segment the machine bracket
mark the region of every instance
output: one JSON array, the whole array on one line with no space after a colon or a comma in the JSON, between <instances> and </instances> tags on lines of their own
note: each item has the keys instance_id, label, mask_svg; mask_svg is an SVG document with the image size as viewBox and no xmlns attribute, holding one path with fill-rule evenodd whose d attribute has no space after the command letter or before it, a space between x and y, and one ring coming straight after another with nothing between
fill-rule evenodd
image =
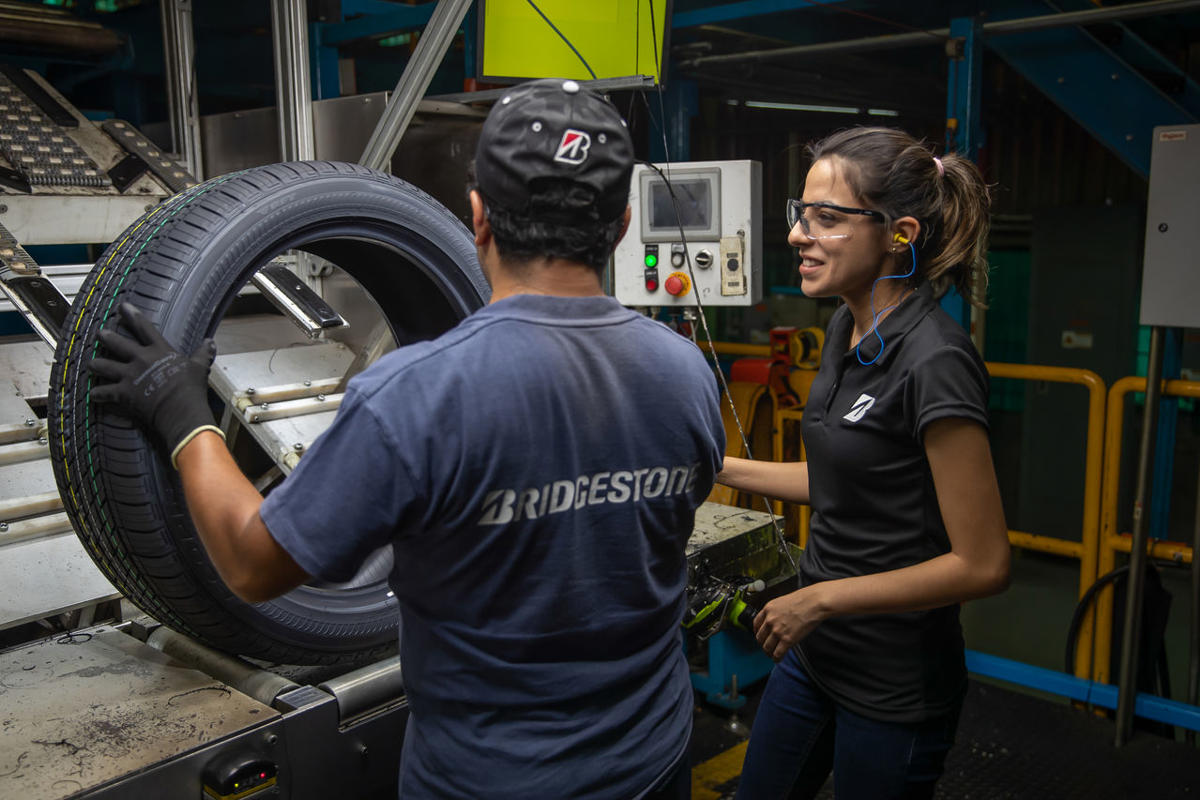
<instances>
[{"instance_id":1,"label":"machine bracket","mask_svg":"<svg viewBox=\"0 0 1200 800\"><path fill-rule=\"evenodd\" d=\"M8 230L0 225L0 288L37 334L54 350L57 346L58 338L70 307L69 303L56 286L43 276L39 267L15 239Z\"/></svg>"},{"instance_id":2,"label":"machine bracket","mask_svg":"<svg viewBox=\"0 0 1200 800\"><path fill-rule=\"evenodd\" d=\"M126 152L137 156L143 160L153 174L161 180L174 193L181 192L197 183L196 179L181 165L162 152L132 125L121 120L110 119L104 121L101 126Z\"/></svg>"},{"instance_id":3,"label":"machine bracket","mask_svg":"<svg viewBox=\"0 0 1200 800\"><path fill-rule=\"evenodd\" d=\"M107 173L115 188L122 193L140 177L149 170L149 166L144 159L135 153L128 153L123 159L110 169Z\"/></svg>"},{"instance_id":4,"label":"machine bracket","mask_svg":"<svg viewBox=\"0 0 1200 800\"><path fill-rule=\"evenodd\" d=\"M322 331L348 326L346 320L290 270L281 264L273 263L264 267L254 274L251 280L264 296L286 316L294 322L311 338L316 338Z\"/></svg>"}]
</instances>

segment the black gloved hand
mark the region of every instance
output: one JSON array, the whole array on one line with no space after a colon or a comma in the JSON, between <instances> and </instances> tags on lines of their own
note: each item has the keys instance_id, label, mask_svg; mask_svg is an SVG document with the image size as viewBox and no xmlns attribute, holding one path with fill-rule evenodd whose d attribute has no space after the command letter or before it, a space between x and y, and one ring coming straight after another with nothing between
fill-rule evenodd
<instances>
[{"instance_id":1,"label":"black gloved hand","mask_svg":"<svg viewBox=\"0 0 1200 800\"><path fill-rule=\"evenodd\" d=\"M211 339L205 339L189 358L174 349L150 321L128 302L122 302L118 308L119 319L133 332L133 339L110 329L103 329L97 336L112 358L93 358L88 367L95 375L114 381L91 388L91 396L95 401L115 403L160 435L168 449L173 467L179 450L201 431L208 430L224 435L213 423L213 417L207 402L208 374L216 353L215 344Z\"/></svg>"}]
</instances>

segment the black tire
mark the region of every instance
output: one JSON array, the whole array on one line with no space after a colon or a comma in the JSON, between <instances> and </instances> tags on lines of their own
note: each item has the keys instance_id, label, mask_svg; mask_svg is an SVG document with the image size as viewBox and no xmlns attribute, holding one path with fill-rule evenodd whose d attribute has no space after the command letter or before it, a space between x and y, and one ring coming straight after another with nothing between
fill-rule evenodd
<instances>
[{"instance_id":1,"label":"black tire","mask_svg":"<svg viewBox=\"0 0 1200 800\"><path fill-rule=\"evenodd\" d=\"M86 549L109 580L144 611L167 625L223 650L278 663L307 664L349 663L380 655L396 646L398 614L384 574L352 587L306 586L272 602L248 605L229 592L209 562L187 512L177 474L156 441L114 408L90 402L87 363L98 350L97 335L119 301L132 301L182 352L191 352L204 337L211 336L242 285L271 258L289 249L310 251L344 268L374 297L400 343L435 337L481 305L488 292L468 229L433 198L399 179L349 163L301 162L265 166L213 179L176 196L145 215L105 251L80 290L67 319L51 373L48 414L53 465L66 509Z\"/></svg>"}]
</instances>

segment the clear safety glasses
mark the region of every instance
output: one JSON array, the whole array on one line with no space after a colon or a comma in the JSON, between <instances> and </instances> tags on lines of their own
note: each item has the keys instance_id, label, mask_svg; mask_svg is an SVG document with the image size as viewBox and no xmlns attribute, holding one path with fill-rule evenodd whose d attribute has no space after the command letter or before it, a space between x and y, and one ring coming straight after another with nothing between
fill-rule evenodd
<instances>
[{"instance_id":1,"label":"clear safety glasses","mask_svg":"<svg viewBox=\"0 0 1200 800\"><path fill-rule=\"evenodd\" d=\"M799 224L804 235L809 239L820 240L849 238L853 229L854 216L868 216L882 223L886 219L880 211L840 206L821 202L808 203L795 199L787 199L786 217L789 231Z\"/></svg>"}]
</instances>

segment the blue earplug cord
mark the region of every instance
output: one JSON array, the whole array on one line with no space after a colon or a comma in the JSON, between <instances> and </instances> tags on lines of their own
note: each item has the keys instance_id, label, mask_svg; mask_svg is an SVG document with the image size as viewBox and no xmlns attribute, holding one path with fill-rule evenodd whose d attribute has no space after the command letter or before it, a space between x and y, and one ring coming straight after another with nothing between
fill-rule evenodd
<instances>
[{"instance_id":1,"label":"blue earplug cord","mask_svg":"<svg viewBox=\"0 0 1200 800\"><path fill-rule=\"evenodd\" d=\"M885 343L878 331L877 326L880 318L883 314L899 305L899 303L886 307L877 312L874 311L874 295L876 286L881 280L892 279L906 279L914 276L917 260L915 248L912 242L908 242L912 258L911 269L905 275L892 275L882 276L876 279L872 286L870 300L870 306L873 314L872 325L870 329L855 347L855 353L860 365L869 366L875 363L882 354ZM870 361L863 361L860 351L863 339L873 333L881 345L878 352Z\"/></svg>"}]
</instances>

